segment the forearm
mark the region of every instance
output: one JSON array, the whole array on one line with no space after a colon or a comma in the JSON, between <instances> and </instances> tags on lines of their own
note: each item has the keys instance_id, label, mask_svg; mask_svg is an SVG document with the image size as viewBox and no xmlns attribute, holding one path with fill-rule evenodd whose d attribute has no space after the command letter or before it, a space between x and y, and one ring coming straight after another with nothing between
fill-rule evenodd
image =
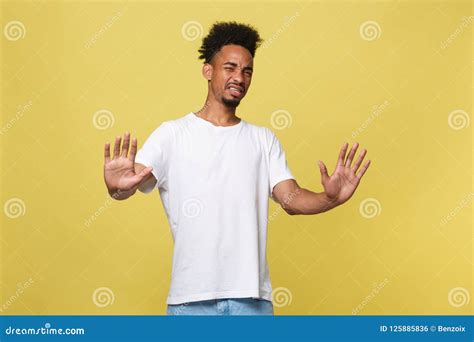
<instances>
[{"instance_id":1,"label":"forearm","mask_svg":"<svg viewBox=\"0 0 474 342\"><path fill-rule=\"evenodd\" d=\"M136 188L127 191L118 189L119 190L108 190L109 195L116 200L123 200L127 199L133 195L134 195L137 189Z\"/></svg>"},{"instance_id":2,"label":"forearm","mask_svg":"<svg viewBox=\"0 0 474 342\"><path fill-rule=\"evenodd\" d=\"M339 205L336 201L330 199L326 196L325 192L318 193L302 188L297 188L293 193L289 195L287 199L284 203L284 208L287 213L291 215L312 215L322 213L331 209Z\"/></svg>"}]
</instances>

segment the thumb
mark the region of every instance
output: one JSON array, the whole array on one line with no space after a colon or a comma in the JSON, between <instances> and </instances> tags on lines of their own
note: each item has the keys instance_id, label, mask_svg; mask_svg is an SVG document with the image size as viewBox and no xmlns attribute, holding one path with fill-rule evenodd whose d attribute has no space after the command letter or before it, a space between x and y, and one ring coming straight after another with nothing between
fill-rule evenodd
<instances>
[{"instance_id":1,"label":"thumb","mask_svg":"<svg viewBox=\"0 0 474 342\"><path fill-rule=\"evenodd\" d=\"M143 178L149 174L150 174L153 169L152 167L145 167L144 170L143 168L139 174L139 176Z\"/></svg>"},{"instance_id":2,"label":"thumb","mask_svg":"<svg viewBox=\"0 0 474 342\"><path fill-rule=\"evenodd\" d=\"M153 169L152 167L147 167L143 169L140 172L134 176L136 185L137 184L141 182L146 176L150 174Z\"/></svg>"},{"instance_id":3,"label":"thumb","mask_svg":"<svg viewBox=\"0 0 474 342\"><path fill-rule=\"evenodd\" d=\"M322 181L323 183L326 182L329 177L326 166L325 165L321 160L318 160L318 164L320 169Z\"/></svg>"}]
</instances>

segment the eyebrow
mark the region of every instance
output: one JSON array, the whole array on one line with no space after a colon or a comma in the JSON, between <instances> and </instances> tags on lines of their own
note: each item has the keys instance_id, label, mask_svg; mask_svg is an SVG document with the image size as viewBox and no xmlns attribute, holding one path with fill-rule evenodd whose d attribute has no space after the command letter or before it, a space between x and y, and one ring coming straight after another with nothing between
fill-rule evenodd
<instances>
[{"instance_id":1,"label":"eyebrow","mask_svg":"<svg viewBox=\"0 0 474 342\"><path fill-rule=\"evenodd\" d=\"M230 65L236 67L237 67L237 64L233 62L227 62L223 63L223 65L227 65L225 64ZM243 70L249 70L253 71L253 68L249 66L245 67L244 66Z\"/></svg>"}]
</instances>

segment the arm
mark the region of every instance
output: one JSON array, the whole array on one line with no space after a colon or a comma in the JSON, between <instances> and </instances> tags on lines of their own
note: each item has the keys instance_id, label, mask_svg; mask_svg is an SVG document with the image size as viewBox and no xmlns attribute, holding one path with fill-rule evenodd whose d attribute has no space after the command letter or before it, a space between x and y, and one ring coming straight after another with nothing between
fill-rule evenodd
<instances>
[{"instance_id":1,"label":"arm","mask_svg":"<svg viewBox=\"0 0 474 342\"><path fill-rule=\"evenodd\" d=\"M346 159L346 154L348 145L346 142L340 151L335 172L329 177L326 167L322 161L318 161L322 178L321 182L324 188L324 192L318 193L299 187L295 180L289 179L276 184L273 189L273 196L287 213L291 215L300 214L310 215L324 212L344 203L351 198L359 184L362 177L370 165L370 160L366 162L362 168L358 171L367 151L364 149L356 162L351 167L351 164L357 149L358 143L354 144Z\"/></svg>"},{"instance_id":2,"label":"arm","mask_svg":"<svg viewBox=\"0 0 474 342\"><path fill-rule=\"evenodd\" d=\"M309 215L321 213L329 210L335 207L336 203L327 197L324 192L318 193L302 188L298 184L294 179L289 179L278 183L274 188L272 197L276 199L276 200L289 215L297 215L295 214Z\"/></svg>"}]
</instances>

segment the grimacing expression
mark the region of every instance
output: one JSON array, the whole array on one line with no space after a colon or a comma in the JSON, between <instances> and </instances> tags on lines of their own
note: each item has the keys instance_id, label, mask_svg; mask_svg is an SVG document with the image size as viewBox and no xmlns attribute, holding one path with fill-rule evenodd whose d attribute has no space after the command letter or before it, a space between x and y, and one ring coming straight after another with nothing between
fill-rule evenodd
<instances>
[{"instance_id":1,"label":"grimacing expression","mask_svg":"<svg viewBox=\"0 0 474 342\"><path fill-rule=\"evenodd\" d=\"M211 89L216 99L220 99L224 104L230 107L237 107L240 103L241 99L245 96L251 83L253 68L253 58L248 50L241 46L232 44L223 46L219 52L215 55L211 61L207 76L210 76Z\"/></svg>"}]
</instances>

